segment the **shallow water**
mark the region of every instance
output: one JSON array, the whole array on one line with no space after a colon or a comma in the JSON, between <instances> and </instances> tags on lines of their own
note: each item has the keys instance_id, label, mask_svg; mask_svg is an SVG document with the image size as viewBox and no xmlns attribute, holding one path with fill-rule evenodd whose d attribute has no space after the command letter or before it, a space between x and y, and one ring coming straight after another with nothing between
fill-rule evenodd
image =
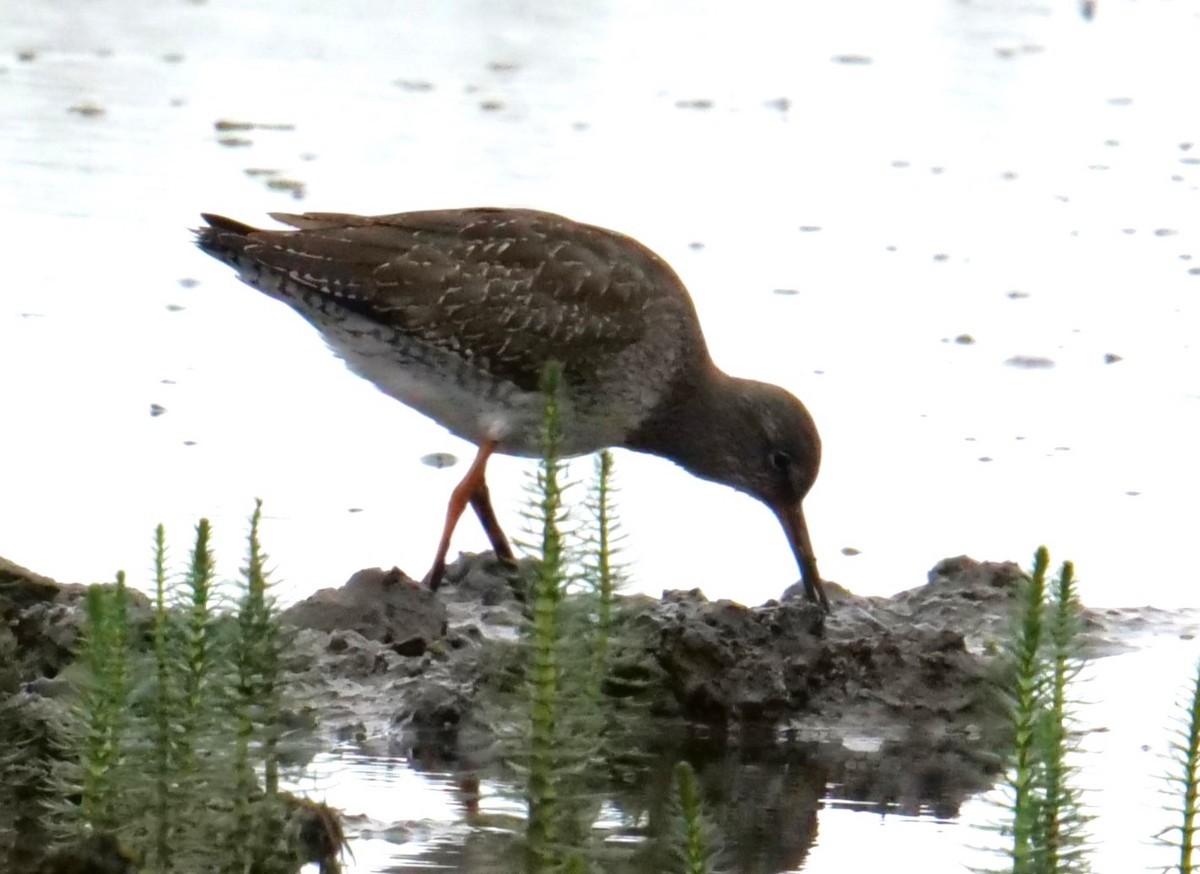
<instances>
[{"instance_id":1,"label":"shallow water","mask_svg":"<svg viewBox=\"0 0 1200 874\"><path fill-rule=\"evenodd\" d=\"M657 835L655 814L664 802L671 766L686 757L696 769L708 817L730 871L779 873L861 870L920 859L921 870L941 874L1002 868L1004 789L964 797L938 793L937 768L917 774L910 763L881 761L873 755L886 741L865 734L832 740L800 739L766 751L751 744L718 754L704 742L682 742L647 758L633 783L611 787L595 801L593 834L608 854L599 871L655 872L660 868L637 855ZM1178 772L1167 757L1200 648L1192 631L1180 636L1146 637L1135 652L1091 662L1077 684L1075 713L1082 733L1080 751L1073 756L1089 822L1091 870L1101 874L1169 868L1173 851L1154 838L1176 822L1165 777ZM498 860L512 860L523 813L521 787L512 778L464 765L459 769L385 753L377 742L343 746L317 757L297 787L351 813L347 826L355 856L348 872L448 870L482 872L515 869Z\"/></svg>"},{"instance_id":2,"label":"shallow water","mask_svg":"<svg viewBox=\"0 0 1200 874\"><path fill-rule=\"evenodd\" d=\"M146 568L153 525L165 521L181 555L197 516L215 521L219 557L232 575L254 496L266 499L264 537L289 597L341 582L358 567L396 564L419 576L440 527L443 502L460 471L421 463L431 452L467 456L471 449L345 372L297 317L242 285L191 246L186 232L203 209L257 221L269 210L393 211L450 205L507 204L543 207L632 233L666 256L693 291L715 359L732 372L782 383L806 400L824 434L825 466L806 506L824 574L858 592L885 594L917 584L943 555L1025 560L1039 542L1077 563L1089 604L1195 605L1200 419L1200 260L1195 225L1200 135L1189 88L1200 79L1200 10L1194 2L1101 0L1095 21L1084 21L1074 3L849 0L841 3L441 3L58 1L0 7L0 223L6 262L0 298L1 555L65 581ZM622 516L635 587L701 587L710 595L757 603L797 577L777 525L754 501L691 478L664 461L620 453ZM958 866L959 824L855 812L830 799L804 870L828 870L863 847L859 830L883 822L888 840ZM516 529L527 463L497 458L491 474L501 520ZM1150 744L1165 709L1149 705L1111 715ZM1134 668L1123 656L1099 684L1105 701ZM1138 746L1104 759L1143 777ZM215 130L219 119L283 125L283 129ZM465 523L454 546L481 549L484 537ZM1192 652L1165 669L1172 679L1186 675ZM418 796L440 805L436 780Z\"/></svg>"}]
</instances>

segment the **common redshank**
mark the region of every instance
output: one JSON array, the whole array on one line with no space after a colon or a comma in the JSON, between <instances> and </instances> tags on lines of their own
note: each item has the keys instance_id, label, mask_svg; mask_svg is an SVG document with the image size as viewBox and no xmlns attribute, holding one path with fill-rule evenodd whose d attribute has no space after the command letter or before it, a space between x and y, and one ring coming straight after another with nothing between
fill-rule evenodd
<instances>
[{"instance_id":1,"label":"common redshank","mask_svg":"<svg viewBox=\"0 0 1200 874\"><path fill-rule=\"evenodd\" d=\"M290 306L313 325L353 372L479 447L474 460L452 494L436 556L425 581L435 589L442 580L452 532L468 504L474 509L498 557L511 561L514 555L493 511L485 479L486 462L493 453L538 456L543 413L540 379L548 362L561 366L562 454L569 457L616 446L669 458L699 478L725 484L762 500L778 517L798 564L807 599L829 610L801 505L818 473L821 445L812 417L798 399L779 386L728 376L710 358L692 300L678 276L662 258L629 236L537 210L472 208L367 216L331 213L270 214L292 230L262 230L222 216L206 214L196 242L203 251L233 266L243 281Z\"/></svg>"}]
</instances>

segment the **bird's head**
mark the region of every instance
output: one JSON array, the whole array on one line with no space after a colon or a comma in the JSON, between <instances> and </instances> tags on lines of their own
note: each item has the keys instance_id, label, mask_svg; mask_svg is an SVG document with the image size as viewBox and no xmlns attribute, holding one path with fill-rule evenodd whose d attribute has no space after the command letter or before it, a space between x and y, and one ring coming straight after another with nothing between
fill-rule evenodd
<instances>
[{"instance_id":1,"label":"bird's head","mask_svg":"<svg viewBox=\"0 0 1200 874\"><path fill-rule=\"evenodd\" d=\"M729 418L730 434L714 436L714 454L724 456L718 463L720 470L716 478L759 499L772 510L781 523L797 562L808 598L828 611L828 602L822 586L801 503L816 481L821 459L821 441L812 417L802 403L788 391L775 385L748 380L732 379L726 398L732 408Z\"/></svg>"},{"instance_id":2,"label":"bird's head","mask_svg":"<svg viewBox=\"0 0 1200 874\"><path fill-rule=\"evenodd\" d=\"M816 479L821 459L821 443L815 424L803 404L789 392L775 385L731 377L712 367L703 370L698 381L685 383L664 403L662 412L644 423L623 444L634 450L651 452L675 461L696 476L733 487L762 501L772 510L781 523L799 567L808 599L828 610L801 504Z\"/></svg>"}]
</instances>

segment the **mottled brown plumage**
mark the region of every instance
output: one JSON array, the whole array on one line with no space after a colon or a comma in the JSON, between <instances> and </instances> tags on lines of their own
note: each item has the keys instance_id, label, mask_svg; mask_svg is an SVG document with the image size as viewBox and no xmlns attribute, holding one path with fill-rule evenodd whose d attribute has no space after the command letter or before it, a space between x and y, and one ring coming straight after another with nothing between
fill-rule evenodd
<instances>
[{"instance_id":1,"label":"mottled brown plumage","mask_svg":"<svg viewBox=\"0 0 1200 874\"><path fill-rule=\"evenodd\" d=\"M776 511L795 553L809 597L827 607L800 506L820 466L820 441L804 405L780 387L726 376L711 362L691 299L677 276L661 258L628 236L539 211L480 208L367 217L327 213L272 216L296 230L260 230L221 216L205 215L208 226L197 231L198 246L236 268L243 280L291 306L313 324L353 371L480 447L479 455L452 497L444 533L429 581L437 586L453 526L467 503L474 507L500 556L512 555L491 509L483 474L492 451L528 456L538 454L541 417L540 379L548 361L560 363L564 455L584 454L606 446L623 446L668 457L695 474L751 493Z\"/></svg>"}]
</instances>

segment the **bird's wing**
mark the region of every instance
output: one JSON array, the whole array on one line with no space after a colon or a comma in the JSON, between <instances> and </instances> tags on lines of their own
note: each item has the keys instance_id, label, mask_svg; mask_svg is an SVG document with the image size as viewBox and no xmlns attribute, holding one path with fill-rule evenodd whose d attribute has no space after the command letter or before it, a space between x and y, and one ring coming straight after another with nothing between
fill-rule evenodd
<instances>
[{"instance_id":1,"label":"bird's wing","mask_svg":"<svg viewBox=\"0 0 1200 874\"><path fill-rule=\"evenodd\" d=\"M219 216L205 216L211 227L201 230L199 244L208 250L237 248L239 255L362 316L487 366L493 373L527 390L536 389L547 356L561 361L566 378L591 369L644 337L647 324L669 310L691 310L691 303L674 273L658 256L629 237L546 213L528 210L476 209L417 212L368 217L326 213L272 214L298 230L258 230Z\"/></svg>"}]
</instances>

